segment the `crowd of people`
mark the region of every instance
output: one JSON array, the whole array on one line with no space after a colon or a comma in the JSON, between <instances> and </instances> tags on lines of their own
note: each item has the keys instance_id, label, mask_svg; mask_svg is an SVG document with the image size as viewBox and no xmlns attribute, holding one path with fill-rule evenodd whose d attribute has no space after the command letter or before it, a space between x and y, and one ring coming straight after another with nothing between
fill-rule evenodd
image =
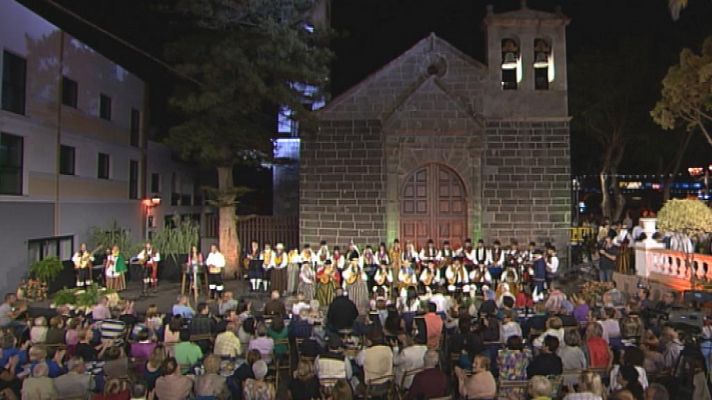
<instances>
[{"instance_id":1,"label":"crowd of people","mask_svg":"<svg viewBox=\"0 0 712 400\"><path fill-rule=\"evenodd\" d=\"M599 296L585 296L578 283L559 276L555 248L537 249L535 243L522 250L514 243L506 249L496 242L490 247L465 241L461 249L435 248L431 242L417 252L409 242L400 254L397 248L359 251L352 243L343 256L336 248L325 255L325 244L309 258L290 258L281 245L266 254L254 244L246 262L250 292L269 290L269 300L256 293L235 296L230 290L211 293L217 300L192 305L188 296L179 296L170 311L151 306L144 312L136 312L134 302L103 297L86 315L61 306L49 315L28 316L27 307L9 293L0 307L1 352L0 394L9 399L244 399L248 400L386 398L421 399L656 399L681 398L710 399L707 371L712 354L712 323L698 332L665 322L665 315L681 302L676 292L665 293L659 301L652 300L649 290L641 286L633 296L621 292L612 281ZM400 275L403 270L410 279L388 279L388 275ZM280 268L288 273L278 279L273 273ZM309 283L303 277L310 268L314 272ZM294 278L286 267L297 265ZM386 254L388 262L371 261ZM294 290L297 296L285 298Z\"/></svg>"}]
</instances>

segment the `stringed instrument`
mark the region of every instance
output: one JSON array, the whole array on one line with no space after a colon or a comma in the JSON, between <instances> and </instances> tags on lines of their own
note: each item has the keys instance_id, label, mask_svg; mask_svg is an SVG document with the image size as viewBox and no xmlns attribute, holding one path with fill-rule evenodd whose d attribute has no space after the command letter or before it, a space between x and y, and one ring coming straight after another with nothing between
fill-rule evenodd
<instances>
[{"instance_id":1,"label":"stringed instrument","mask_svg":"<svg viewBox=\"0 0 712 400\"><path fill-rule=\"evenodd\" d=\"M424 281L423 279L423 284L426 286L430 286L434 280L435 274L430 268L426 268L424 272L424 273L428 273Z\"/></svg>"},{"instance_id":2,"label":"stringed instrument","mask_svg":"<svg viewBox=\"0 0 712 400\"><path fill-rule=\"evenodd\" d=\"M382 286L385 285L387 277L387 271L379 270L376 274L376 276L375 281L378 286Z\"/></svg>"},{"instance_id":3,"label":"stringed instrument","mask_svg":"<svg viewBox=\"0 0 712 400\"><path fill-rule=\"evenodd\" d=\"M348 285L352 285L356 283L360 277L360 273L359 268L356 268L354 273L353 269L352 268L352 272L350 275L346 280L346 284Z\"/></svg>"},{"instance_id":4,"label":"stringed instrument","mask_svg":"<svg viewBox=\"0 0 712 400\"><path fill-rule=\"evenodd\" d=\"M460 272L458 269L455 269L452 275L452 277L448 278L448 284L451 285L455 285L457 282L458 274L459 276Z\"/></svg>"}]
</instances>

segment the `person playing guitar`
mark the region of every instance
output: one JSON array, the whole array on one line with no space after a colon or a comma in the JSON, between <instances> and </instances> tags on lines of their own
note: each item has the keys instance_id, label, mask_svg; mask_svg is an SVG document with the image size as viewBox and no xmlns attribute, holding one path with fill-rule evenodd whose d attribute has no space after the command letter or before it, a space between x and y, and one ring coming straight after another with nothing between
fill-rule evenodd
<instances>
[{"instance_id":1,"label":"person playing guitar","mask_svg":"<svg viewBox=\"0 0 712 400\"><path fill-rule=\"evenodd\" d=\"M146 242L143 250L139 253L137 257L139 264L143 266L144 270L143 289L143 294L147 293L150 288L157 292L158 278L158 264L161 260L159 252L153 248L151 242Z\"/></svg>"}]
</instances>

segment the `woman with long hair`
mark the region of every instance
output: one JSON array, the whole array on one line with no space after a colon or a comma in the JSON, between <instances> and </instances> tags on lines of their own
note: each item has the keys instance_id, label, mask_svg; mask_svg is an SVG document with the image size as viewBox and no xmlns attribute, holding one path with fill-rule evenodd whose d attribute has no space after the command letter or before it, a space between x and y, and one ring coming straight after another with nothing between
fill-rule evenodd
<instances>
[{"instance_id":1,"label":"woman with long hair","mask_svg":"<svg viewBox=\"0 0 712 400\"><path fill-rule=\"evenodd\" d=\"M290 396L291 400L311 400L320 398L320 388L319 381L314 370L312 362L301 358L298 363L297 368L294 372L293 377L288 386Z\"/></svg>"}]
</instances>

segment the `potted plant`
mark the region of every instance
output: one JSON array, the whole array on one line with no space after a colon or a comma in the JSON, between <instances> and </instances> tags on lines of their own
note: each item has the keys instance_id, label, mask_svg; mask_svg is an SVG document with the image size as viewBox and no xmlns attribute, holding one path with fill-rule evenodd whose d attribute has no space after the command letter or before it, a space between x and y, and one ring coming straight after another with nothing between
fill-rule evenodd
<instances>
[{"instance_id":1,"label":"potted plant","mask_svg":"<svg viewBox=\"0 0 712 400\"><path fill-rule=\"evenodd\" d=\"M672 199L667 201L658 214L658 224L661 230L671 232L681 236L685 241L692 235L712 232L712 210L704 203L696 199ZM696 278L703 278L704 272L701 267L696 271L691 271L691 266L694 265L694 249L687 249L686 254L687 262L683 271L678 271L678 274L691 279L694 287Z\"/></svg>"},{"instance_id":2,"label":"potted plant","mask_svg":"<svg viewBox=\"0 0 712 400\"><path fill-rule=\"evenodd\" d=\"M76 291L72 289L65 288L56 292L52 299L51 307L55 307L68 306L72 308L76 305L77 299Z\"/></svg>"},{"instance_id":3,"label":"potted plant","mask_svg":"<svg viewBox=\"0 0 712 400\"><path fill-rule=\"evenodd\" d=\"M158 271L162 278L172 280L178 280L182 269L181 266L188 254L192 246L197 246L199 242L199 227L194 221L186 219L181 221L180 216L174 216L172 226L167 226L155 233L152 240L153 247L161 254L162 261Z\"/></svg>"},{"instance_id":4,"label":"potted plant","mask_svg":"<svg viewBox=\"0 0 712 400\"><path fill-rule=\"evenodd\" d=\"M56 257L52 256L36 262L31 265L30 270L31 274L33 274L35 278L45 283L49 283L55 279L63 269L63 265L61 261Z\"/></svg>"}]
</instances>

